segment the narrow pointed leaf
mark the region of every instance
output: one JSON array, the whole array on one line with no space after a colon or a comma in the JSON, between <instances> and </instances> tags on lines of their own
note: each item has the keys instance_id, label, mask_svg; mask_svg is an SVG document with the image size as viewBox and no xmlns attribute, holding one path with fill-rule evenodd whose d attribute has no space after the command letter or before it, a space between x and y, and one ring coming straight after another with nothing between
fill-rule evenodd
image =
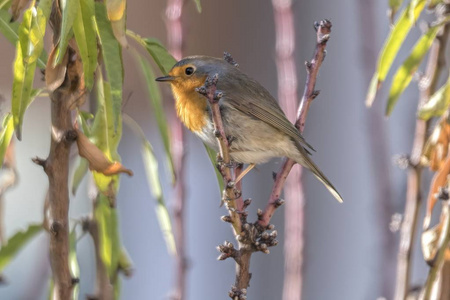
<instances>
[{"instance_id":1,"label":"narrow pointed leaf","mask_svg":"<svg viewBox=\"0 0 450 300\"><path fill-rule=\"evenodd\" d=\"M146 81L146 85L149 96L150 103L153 110L153 114L157 122L161 137L163 141L166 157L170 170L172 177L172 182L176 181L175 180L175 171L172 157L171 153L170 134L168 124L162 103L162 99L160 91L158 85L156 84L155 77L150 65L147 60L138 54L136 54L137 63Z\"/></svg>"},{"instance_id":2,"label":"narrow pointed leaf","mask_svg":"<svg viewBox=\"0 0 450 300\"><path fill-rule=\"evenodd\" d=\"M86 86L90 91L92 88L94 79L94 75L97 65L97 43L94 23L95 13L95 6L93 0L80 0L78 5L78 13L76 16L73 26L73 30L83 65L84 80Z\"/></svg>"},{"instance_id":3,"label":"narrow pointed leaf","mask_svg":"<svg viewBox=\"0 0 450 300\"><path fill-rule=\"evenodd\" d=\"M126 123L141 140L142 144L141 152L144 160L144 165L151 194L157 200L156 213L161 230L169 253L176 254L175 240L174 237L169 213L165 202L159 175L158 166L158 162L154 154L152 146L146 138L144 133L137 123L133 119L126 115L124 115L124 120Z\"/></svg>"},{"instance_id":4,"label":"narrow pointed leaf","mask_svg":"<svg viewBox=\"0 0 450 300\"><path fill-rule=\"evenodd\" d=\"M221 175L216 166L217 164L217 152L212 149L205 144L204 145L205 149L207 153L213 167L217 180L220 192L221 193L224 189L224 184L222 175Z\"/></svg>"},{"instance_id":5,"label":"narrow pointed leaf","mask_svg":"<svg viewBox=\"0 0 450 300\"><path fill-rule=\"evenodd\" d=\"M199 0L194 0L196 5L197 10L200 14L202 11L201 1Z\"/></svg>"},{"instance_id":6,"label":"narrow pointed leaf","mask_svg":"<svg viewBox=\"0 0 450 300\"><path fill-rule=\"evenodd\" d=\"M431 96L430 100L424 105L419 109L418 115L420 119L427 120L435 116L440 116L449 108L450 102L450 77L444 86L443 86Z\"/></svg>"},{"instance_id":7,"label":"narrow pointed leaf","mask_svg":"<svg viewBox=\"0 0 450 300\"><path fill-rule=\"evenodd\" d=\"M14 122L14 126L16 133L17 138L21 141L22 133L22 127L23 119L26 109L31 103L33 99L31 96L33 80L36 67L36 62L29 64L25 64L22 56L22 52L20 43L17 43L16 52L16 56L14 64L14 76L12 92L12 111Z\"/></svg>"},{"instance_id":8,"label":"narrow pointed leaf","mask_svg":"<svg viewBox=\"0 0 450 300\"><path fill-rule=\"evenodd\" d=\"M167 74L175 64L176 62L175 58L171 55L163 45L157 39L149 38L143 38L128 29L126 33L134 39L146 49L160 69L163 74Z\"/></svg>"},{"instance_id":9,"label":"narrow pointed leaf","mask_svg":"<svg viewBox=\"0 0 450 300\"><path fill-rule=\"evenodd\" d=\"M97 110L91 130L91 134L90 138L109 160L120 162L120 157L117 151L118 145L120 141L122 133L122 126L121 115L119 115L119 121L117 127L114 126L114 118L111 93L111 87L109 83L104 81L99 71L97 78ZM92 172L98 189L104 193L116 193L119 185L119 175L108 176L97 172Z\"/></svg>"},{"instance_id":10,"label":"narrow pointed leaf","mask_svg":"<svg viewBox=\"0 0 450 300\"><path fill-rule=\"evenodd\" d=\"M108 199L105 195L99 194L97 198L94 214L96 222L97 221L99 230L100 250L100 256L107 270L110 279L114 278L116 272L118 268L119 257L121 249L118 228L118 218L116 209L112 208Z\"/></svg>"},{"instance_id":11,"label":"narrow pointed leaf","mask_svg":"<svg viewBox=\"0 0 450 300\"><path fill-rule=\"evenodd\" d=\"M430 48L438 32L440 27L436 26L429 29L427 33L421 37L414 47L411 53L398 70L395 75L394 75L386 109L386 115L390 115L393 109L399 98L404 91L408 86L411 81L414 74L417 70L426 54Z\"/></svg>"},{"instance_id":12,"label":"narrow pointed leaf","mask_svg":"<svg viewBox=\"0 0 450 300\"><path fill-rule=\"evenodd\" d=\"M4 158L8 147L10 143L14 130L13 118L11 114L7 114L4 119L3 122L2 128L0 132L0 168L3 164Z\"/></svg>"},{"instance_id":13,"label":"narrow pointed leaf","mask_svg":"<svg viewBox=\"0 0 450 300\"><path fill-rule=\"evenodd\" d=\"M18 33L19 23L17 22L10 22L11 18L11 14L7 11L2 9L0 9L0 32L7 38L9 42L15 45L18 39Z\"/></svg>"},{"instance_id":14,"label":"narrow pointed leaf","mask_svg":"<svg viewBox=\"0 0 450 300\"><path fill-rule=\"evenodd\" d=\"M416 21L425 6L426 0L420 0L415 7L412 18L410 12L410 4L402 12L386 40L382 50L381 50L377 65L376 76L371 83L366 101L366 104L370 106L372 103L376 93L373 89L374 86L380 87L382 82L384 81L399 50L410 30L412 26Z\"/></svg>"},{"instance_id":15,"label":"narrow pointed leaf","mask_svg":"<svg viewBox=\"0 0 450 300\"><path fill-rule=\"evenodd\" d=\"M0 248L0 273L8 264L28 242L42 230L42 224L35 224L33 225L29 225L25 231L20 231L13 235L8 241L6 245Z\"/></svg>"},{"instance_id":16,"label":"narrow pointed leaf","mask_svg":"<svg viewBox=\"0 0 450 300\"><path fill-rule=\"evenodd\" d=\"M19 33L19 23L17 22L10 22L11 16L6 10L0 9L0 32L6 37L9 42L15 46L16 46L17 42L19 38L18 31ZM46 64L47 60L47 54L44 49L44 51L42 51L40 56L38 60L38 67L42 69L45 69Z\"/></svg>"},{"instance_id":17,"label":"narrow pointed leaf","mask_svg":"<svg viewBox=\"0 0 450 300\"><path fill-rule=\"evenodd\" d=\"M0 0L0 9L3 10L9 10L10 6L11 8L12 0Z\"/></svg>"},{"instance_id":18,"label":"narrow pointed leaf","mask_svg":"<svg viewBox=\"0 0 450 300\"><path fill-rule=\"evenodd\" d=\"M60 5L62 12L61 29L60 36L59 45L55 59L54 65L61 63L63 59L67 49L68 43L72 36L72 27L75 19L78 13L79 4L77 0L60 0Z\"/></svg>"},{"instance_id":19,"label":"narrow pointed leaf","mask_svg":"<svg viewBox=\"0 0 450 300\"><path fill-rule=\"evenodd\" d=\"M46 20L49 20L50 15L52 7L53 0L39 0L39 2L38 6L42 11L43 15L44 15Z\"/></svg>"},{"instance_id":20,"label":"narrow pointed leaf","mask_svg":"<svg viewBox=\"0 0 450 300\"><path fill-rule=\"evenodd\" d=\"M97 2L95 4L95 11L98 35L101 43L104 63L109 83L110 81L111 91L112 106L114 118L114 126L117 127L119 122L119 117L121 113L123 76L123 69L121 48L114 36L110 23L108 19L105 4Z\"/></svg>"}]
</instances>

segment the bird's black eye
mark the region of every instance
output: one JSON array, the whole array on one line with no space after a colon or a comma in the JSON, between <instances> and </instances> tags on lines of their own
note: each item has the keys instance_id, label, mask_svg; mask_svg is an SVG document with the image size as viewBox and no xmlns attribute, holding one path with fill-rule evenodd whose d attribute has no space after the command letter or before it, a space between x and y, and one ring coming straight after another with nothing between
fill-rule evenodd
<instances>
[{"instance_id":1,"label":"bird's black eye","mask_svg":"<svg viewBox=\"0 0 450 300\"><path fill-rule=\"evenodd\" d=\"M188 75L192 75L194 72L194 68L190 67L187 67L185 70L185 74Z\"/></svg>"}]
</instances>

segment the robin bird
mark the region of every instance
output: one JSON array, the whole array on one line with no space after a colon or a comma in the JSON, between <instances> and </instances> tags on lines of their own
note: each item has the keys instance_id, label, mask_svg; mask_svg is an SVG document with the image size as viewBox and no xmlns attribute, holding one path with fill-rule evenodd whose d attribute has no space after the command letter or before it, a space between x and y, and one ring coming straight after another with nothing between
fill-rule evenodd
<instances>
[{"instance_id":1,"label":"robin bird","mask_svg":"<svg viewBox=\"0 0 450 300\"><path fill-rule=\"evenodd\" d=\"M157 81L170 82L175 101L177 115L188 129L200 137L203 142L214 149L218 150L218 145L214 133L214 128L209 105L207 99L195 90L204 84L207 77L218 74L217 90L223 93L219 105L225 133L232 141L229 147L229 153L232 160L237 163L250 164L248 171L256 164L264 163L275 157L288 157L309 170L318 178L339 202L344 201L340 195L331 183L310 158L310 150L314 150L305 140L299 131L286 117L278 103L262 85L225 60L206 56L193 56L182 59L175 64L167 76L156 78Z\"/></svg>"}]
</instances>

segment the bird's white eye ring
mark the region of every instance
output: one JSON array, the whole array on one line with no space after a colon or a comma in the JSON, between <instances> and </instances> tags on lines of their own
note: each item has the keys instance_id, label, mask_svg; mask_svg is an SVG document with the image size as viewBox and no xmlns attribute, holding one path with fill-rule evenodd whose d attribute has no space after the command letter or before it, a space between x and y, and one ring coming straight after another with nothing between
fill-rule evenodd
<instances>
[{"instance_id":1,"label":"bird's white eye ring","mask_svg":"<svg viewBox=\"0 0 450 300\"><path fill-rule=\"evenodd\" d=\"M188 75L188 76L193 74L195 70L194 69L193 67L187 67L185 70L185 74Z\"/></svg>"}]
</instances>

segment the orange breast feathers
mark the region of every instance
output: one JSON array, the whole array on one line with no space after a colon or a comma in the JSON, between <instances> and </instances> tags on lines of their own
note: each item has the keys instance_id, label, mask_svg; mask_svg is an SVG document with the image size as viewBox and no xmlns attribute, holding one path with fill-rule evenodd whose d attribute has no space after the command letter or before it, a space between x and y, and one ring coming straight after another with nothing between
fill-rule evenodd
<instances>
[{"instance_id":1,"label":"orange breast feathers","mask_svg":"<svg viewBox=\"0 0 450 300\"><path fill-rule=\"evenodd\" d=\"M207 118L208 116L206 110L207 104L207 100L202 96L195 91L195 88L189 89L180 88L175 85L172 85L172 89L176 102L176 107L177 115L188 129L194 132L201 131L207 123Z\"/></svg>"}]
</instances>

